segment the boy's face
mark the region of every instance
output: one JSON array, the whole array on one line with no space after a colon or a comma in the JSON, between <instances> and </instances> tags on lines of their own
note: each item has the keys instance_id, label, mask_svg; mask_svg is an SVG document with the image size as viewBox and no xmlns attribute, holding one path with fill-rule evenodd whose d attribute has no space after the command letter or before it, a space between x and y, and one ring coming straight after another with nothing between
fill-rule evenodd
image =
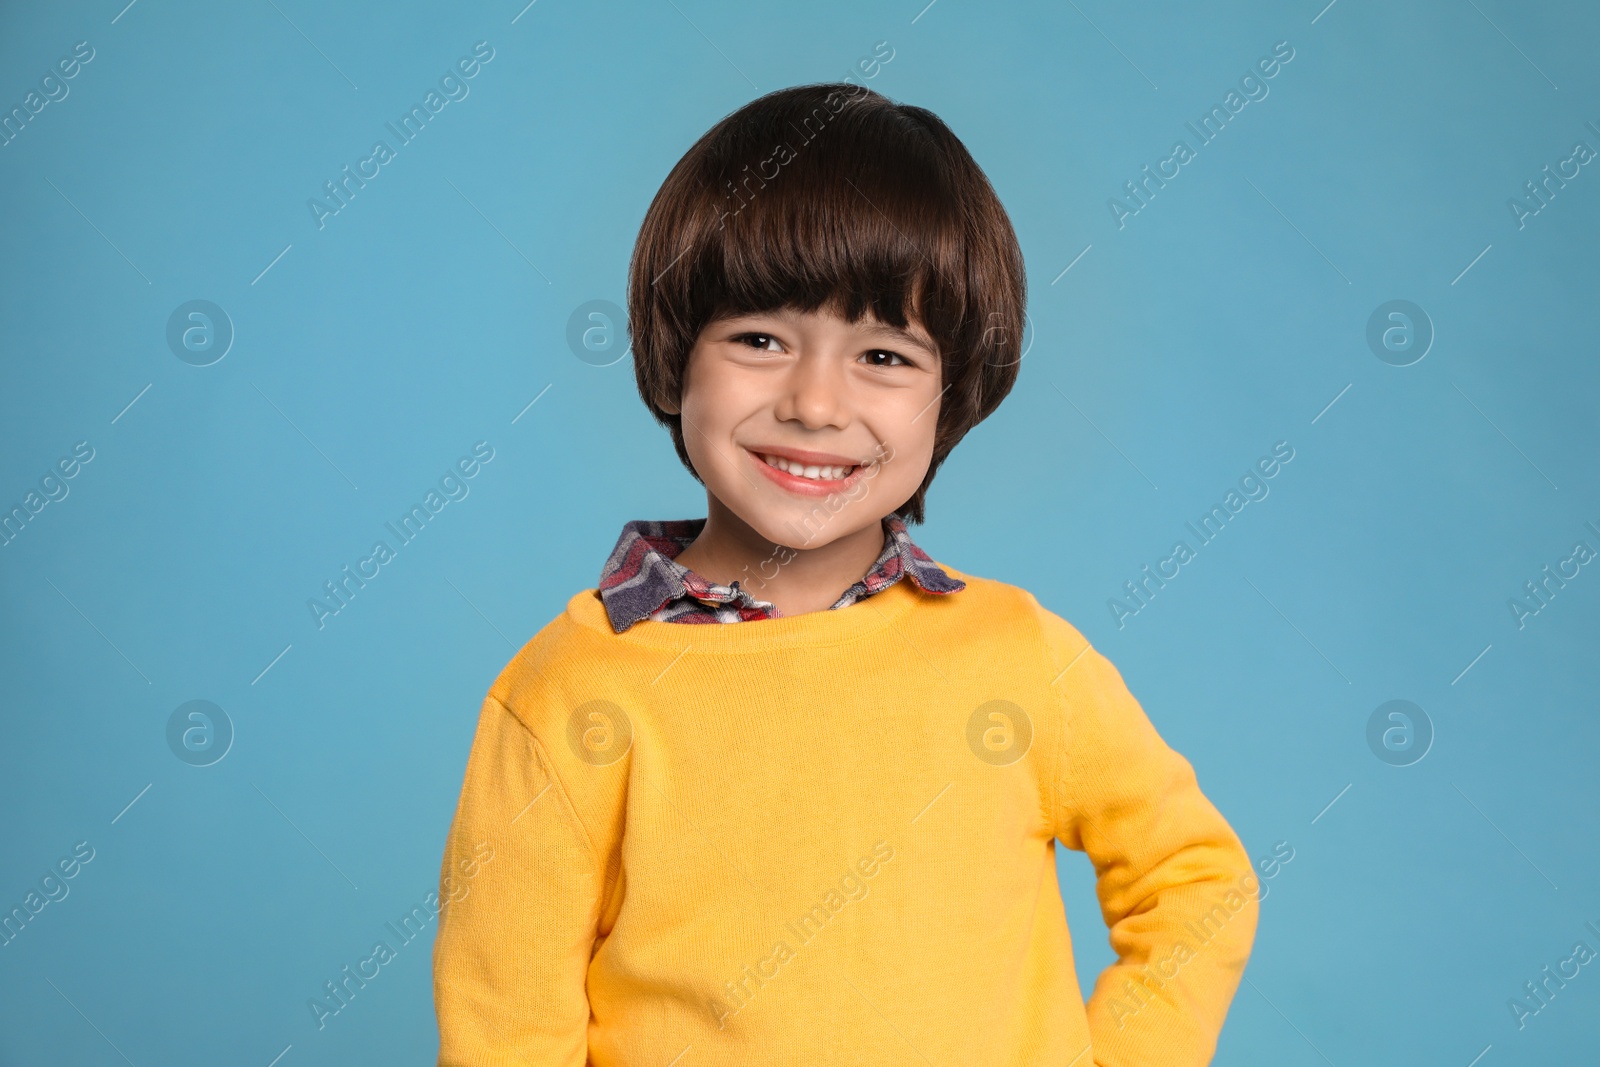
<instances>
[{"instance_id":1,"label":"boy's face","mask_svg":"<svg viewBox=\"0 0 1600 1067\"><path fill-rule=\"evenodd\" d=\"M916 492L931 462L942 391L940 362L931 339L914 317L903 332L868 316L853 325L828 308L808 313L788 309L714 320L701 331L687 365L681 411L686 451L709 492L737 517L771 543L798 549L816 548L877 523ZM810 479L774 468L761 455L784 454L820 469ZM857 468L840 478L833 466Z\"/></svg>"}]
</instances>

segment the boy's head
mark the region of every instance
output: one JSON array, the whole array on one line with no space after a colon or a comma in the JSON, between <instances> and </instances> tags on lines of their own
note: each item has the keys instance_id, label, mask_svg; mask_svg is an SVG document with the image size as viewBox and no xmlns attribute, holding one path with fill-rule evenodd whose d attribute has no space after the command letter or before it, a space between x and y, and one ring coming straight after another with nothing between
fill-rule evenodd
<instances>
[{"instance_id":1,"label":"boy's head","mask_svg":"<svg viewBox=\"0 0 1600 1067\"><path fill-rule=\"evenodd\" d=\"M736 110L705 133L673 168L646 212L629 268L628 314L638 388L652 414L669 429L679 458L731 512L775 543L811 548L895 512L911 524L923 522L926 490L941 463L963 436L998 407L1017 379L1027 290L1022 259L1010 221L983 172L948 127L927 109L897 104L861 85L817 84L775 91ZM760 447L843 456L863 466L841 482L798 485L787 475L774 476L754 450Z\"/></svg>"}]
</instances>

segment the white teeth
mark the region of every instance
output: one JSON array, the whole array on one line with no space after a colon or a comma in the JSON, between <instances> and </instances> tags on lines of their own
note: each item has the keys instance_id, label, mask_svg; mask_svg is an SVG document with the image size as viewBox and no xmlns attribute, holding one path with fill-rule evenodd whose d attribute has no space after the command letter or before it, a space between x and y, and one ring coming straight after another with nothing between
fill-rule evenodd
<instances>
[{"instance_id":1,"label":"white teeth","mask_svg":"<svg viewBox=\"0 0 1600 1067\"><path fill-rule=\"evenodd\" d=\"M757 454L768 464L796 476L814 480L841 480L854 470L854 466L804 466L781 457Z\"/></svg>"}]
</instances>

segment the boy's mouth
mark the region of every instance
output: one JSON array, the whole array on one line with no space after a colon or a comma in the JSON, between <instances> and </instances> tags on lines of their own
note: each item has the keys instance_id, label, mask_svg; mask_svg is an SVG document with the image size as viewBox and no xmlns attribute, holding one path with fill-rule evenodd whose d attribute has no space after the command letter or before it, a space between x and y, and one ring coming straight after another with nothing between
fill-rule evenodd
<instances>
[{"instance_id":1,"label":"boy's mouth","mask_svg":"<svg viewBox=\"0 0 1600 1067\"><path fill-rule=\"evenodd\" d=\"M803 477L812 480L836 481L845 479L858 465L807 465L779 456L756 453L765 463L799 477Z\"/></svg>"},{"instance_id":2,"label":"boy's mouth","mask_svg":"<svg viewBox=\"0 0 1600 1067\"><path fill-rule=\"evenodd\" d=\"M783 488L806 495L825 495L843 490L859 477L865 466L858 464L804 464L778 456L746 449L756 462L769 477Z\"/></svg>"}]
</instances>

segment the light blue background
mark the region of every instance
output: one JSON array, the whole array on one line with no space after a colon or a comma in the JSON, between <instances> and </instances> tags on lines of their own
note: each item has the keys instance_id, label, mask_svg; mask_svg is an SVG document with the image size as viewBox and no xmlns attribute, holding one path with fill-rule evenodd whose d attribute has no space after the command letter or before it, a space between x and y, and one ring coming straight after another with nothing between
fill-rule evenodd
<instances>
[{"instance_id":1,"label":"light blue background","mask_svg":"<svg viewBox=\"0 0 1600 1067\"><path fill-rule=\"evenodd\" d=\"M3 590L0 902L8 910L80 839L97 855L0 955L0 1063L431 1064L437 1045L430 989L431 927L320 1032L305 1002L437 884L439 860L483 691L514 650L589 585L626 520L703 516L704 498L638 400L628 360L596 368L567 348L568 315L595 298L622 303L626 262L645 207L672 163L709 125L765 90L843 76L881 40L895 53L868 85L944 117L988 172L1012 216L1029 266L1032 343L1015 391L939 473L917 539L938 561L1028 588L1104 650L1256 857L1286 840L1296 856L1270 883L1255 952L1218 1046L1217 1064L1559 1064L1593 1056L1600 967L1589 966L1519 1032L1505 1003L1600 923L1596 836L1600 575L1589 565L1520 630L1506 602L1600 523L1595 423L1599 172L1590 164L1520 229L1506 202L1580 140L1600 149L1600 8L1572 2L1293 3L741 4L689 0L620 4L185 4L116 1L0 13L0 106L9 111L81 39L96 56L0 155L5 232L0 290L0 503L9 509L80 439L96 456L0 555ZM480 439L496 458L320 632L305 604ZM1151 603L1118 629L1106 604L1281 439L1296 457ZM481 39L495 59L322 230L305 205ZM1227 129L1120 230L1106 204L1283 39L1296 55ZM196 769L167 748L167 717L191 698L219 703L237 733L225 759ZM195 368L167 349L167 317L193 298L221 304L237 331L225 359ZM1437 734L1420 763L1390 767L1367 748L1367 717L1391 698L1419 703ZM1423 307L1438 335L1420 363L1388 366L1366 346L1367 317L1392 298ZM1110 957L1084 857L1063 851L1062 882L1086 990Z\"/></svg>"}]
</instances>

